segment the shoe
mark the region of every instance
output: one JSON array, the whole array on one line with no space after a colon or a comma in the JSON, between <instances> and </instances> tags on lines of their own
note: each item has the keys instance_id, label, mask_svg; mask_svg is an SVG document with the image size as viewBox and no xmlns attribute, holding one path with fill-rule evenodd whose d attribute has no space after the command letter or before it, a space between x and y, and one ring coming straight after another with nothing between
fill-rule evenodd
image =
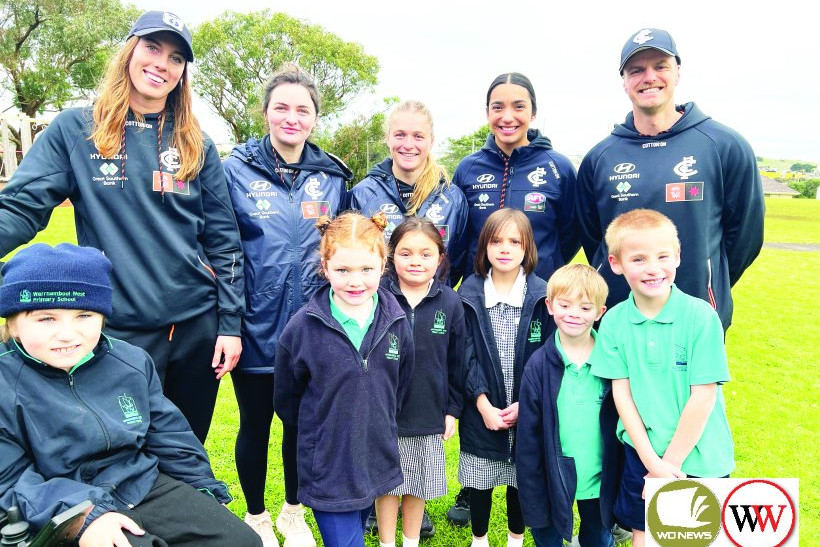
<instances>
[{"instance_id":1,"label":"shoe","mask_svg":"<svg viewBox=\"0 0 820 547\"><path fill-rule=\"evenodd\" d=\"M435 533L435 527L426 509L425 508L423 515L420 532L420 537L425 539L433 537Z\"/></svg>"},{"instance_id":2,"label":"shoe","mask_svg":"<svg viewBox=\"0 0 820 547\"><path fill-rule=\"evenodd\" d=\"M282 509L276 520L276 527L280 534L285 537L284 547L315 547L316 543L312 532L305 522L305 508L301 505L294 507L284 503Z\"/></svg>"},{"instance_id":3,"label":"shoe","mask_svg":"<svg viewBox=\"0 0 820 547\"><path fill-rule=\"evenodd\" d=\"M632 540L633 535L631 531L628 531L615 524L611 531L615 544L619 544L627 542Z\"/></svg>"},{"instance_id":4,"label":"shoe","mask_svg":"<svg viewBox=\"0 0 820 547\"><path fill-rule=\"evenodd\" d=\"M244 522L260 536L262 540L263 547L279 547L279 542L273 530L273 525L270 514L267 510L262 513L255 516L247 512L244 518Z\"/></svg>"},{"instance_id":5,"label":"shoe","mask_svg":"<svg viewBox=\"0 0 820 547\"><path fill-rule=\"evenodd\" d=\"M378 526L375 507L375 503L371 508L369 516L367 518L365 525L365 531L369 532L373 534L378 534Z\"/></svg>"},{"instance_id":6,"label":"shoe","mask_svg":"<svg viewBox=\"0 0 820 547\"><path fill-rule=\"evenodd\" d=\"M470 522L469 492L466 488L462 488L457 495L453 506L446 512L446 518L451 524L462 527L467 526Z\"/></svg>"}]
</instances>

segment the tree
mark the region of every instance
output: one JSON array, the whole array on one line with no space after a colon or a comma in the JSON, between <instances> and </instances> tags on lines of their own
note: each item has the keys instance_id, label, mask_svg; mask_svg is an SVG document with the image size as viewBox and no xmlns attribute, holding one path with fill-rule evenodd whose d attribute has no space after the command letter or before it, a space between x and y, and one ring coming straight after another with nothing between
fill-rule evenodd
<instances>
[{"instance_id":1,"label":"tree","mask_svg":"<svg viewBox=\"0 0 820 547\"><path fill-rule=\"evenodd\" d=\"M790 168L791 171L800 172L809 172L813 171L816 167L816 165L808 163L793 163Z\"/></svg>"},{"instance_id":2,"label":"tree","mask_svg":"<svg viewBox=\"0 0 820 547\"><path fill-rule=\"evenodd\" d=\"M237 143L265 133L259 98L264 84L275 70L290 62L296 63L314 77L322 96L322 116L329 117L342 110L352 98L376 85L379 66L376 58L366 54L359 44L347 42L318 25L308 24L284 14L265 10L249 13L227 12L215 19L199 26L194 32L194 48L198 72L193 84L198 93L229 126Z\"/></svg>"},{"instance_id":3,"label":"tree","mask_svg":"<svg viewBox=\"0 0 820 547\"><path fill-rule=\"evenodd\" d=\"M805 180L793 180L788 182L788 185L794 190L800 193L799 197L803 197L811 199L815 199L817 195L817 190L820 185L820 179L809 179Z\"/></svg>"},{"instance_id":4,"label":"tree","mask_svg":"<svg viewBox=\"0 0 820 547\"><path fill-rule=\"evenodd\" d=\"M384 99L384 107L370 116L359 115L352 122L343 124L332 130L319 131L312 140L324 150L328 151L342 159L353 172L353 179L350 185L351 187L364 178L372 167L386 157L389 153L385 140L385 120L386 114L390 107L398 102L397 96Z\"/></svg>"},{"instance_id":5,"label":"tree","mask_svg":"<svg viewBox=\"0 0 820 547\"><path fill-rule=\"evenodd\" d=\"M50 108L60 110L72 102L89 98L99 79L112 52L122 41L139 13L133 6L124 7L118 0L0 0L0 73L4 95L11 98L11 105L32 118Z\"/></svg>"},{"instance_id":6,"label":"tree","mask_svg":"<svg viewBox=\"0 0 820 547\"><path fill-rule=\"evenodd\" d=\"M441 165L445 167L451 176L459 162L465 157L473 153L483 147L490 132L489 125L486 124L481 127L472 133L458 138L452 138L448 139L445 147L445 152L439 161Z\"/></svg>"}]
</instances>

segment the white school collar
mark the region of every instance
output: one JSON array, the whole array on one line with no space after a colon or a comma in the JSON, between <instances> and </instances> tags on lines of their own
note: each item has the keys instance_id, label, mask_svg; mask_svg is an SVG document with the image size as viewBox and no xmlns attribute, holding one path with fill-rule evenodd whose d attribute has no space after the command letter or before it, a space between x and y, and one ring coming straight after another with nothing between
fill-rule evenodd
<instances>
[{"instance_id":1,"label":"white school collar","mask_svg":"<svg viewBox=\"0 0 820 547\"><path fill-rule=\"evenodd\" d=\"M491 308L501 302L502 302L514 307L523 307L524 297L524 290L526 282L526 276L524 272L524 268L520 267L517 277L509 293L505 295L499 295L492 280L492 267L484 281L485 308Z\"/></svg>"}]
</instances>

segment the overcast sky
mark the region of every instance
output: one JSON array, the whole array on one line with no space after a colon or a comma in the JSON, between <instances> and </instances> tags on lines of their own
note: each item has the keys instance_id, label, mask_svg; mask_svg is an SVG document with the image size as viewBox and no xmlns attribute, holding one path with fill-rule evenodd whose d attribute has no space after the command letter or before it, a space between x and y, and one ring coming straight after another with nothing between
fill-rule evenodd
<instances>
[{"instance_id":1,"label":"overcast sky","mask_svg":"<svg viewBox=\"0 0 820 547\"><path fill-rule=\"evenodd\" d=\"M356 41L380 61L379 84L373 95L359 100L350 107L356 113L367 113L381 104L381 97L394 96L423 100L433 112L437 143L472 132L485 122L484 104L487 86L500 73L514 71L525 73L534 83L539 108L535 126L551 138L556 151L579 156L608 134L614 123L621 122L631 107L617 71L622 45L631 34L644 26L668 29L676 41L682 64L676 102L695 101L706 114L738 131L748 139L759 156L820 162L820 9L814 3L783 0L760 7L745 1L702 0L639 2L540 0L503 1L423 0L392 2L388 0L299 0L283 3L260 0L243 0L239 11L254 11L269 8L320 25L348 41ZM168 2L137 0L140 9L171 9L192 27L225 12L226 1L188 0ZM197 111L207 132L218 142L230 139L224 125L200 103Z\"/></svg>"}]
</instances>

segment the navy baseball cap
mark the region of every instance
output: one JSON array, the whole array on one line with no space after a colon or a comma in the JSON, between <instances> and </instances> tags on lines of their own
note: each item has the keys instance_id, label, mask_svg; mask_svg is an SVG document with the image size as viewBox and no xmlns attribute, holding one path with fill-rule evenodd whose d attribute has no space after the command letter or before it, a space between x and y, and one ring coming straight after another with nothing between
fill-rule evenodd
<instances>
[{"instance_id":1,"label":"navy baseball cap","mask_svg":"<svg viewBox=\"0 0 820 547\"><path fill-rule=\"evenodd\" d=\"M641 51L649 49L655 49L674 57L679 65L681 62L673 39L667 31L659 29L648 28L644 28L633 34L626 42L622 50L619 71L622 74L625 65L630 58L635 54Z\"/></svg>"},{"instance_id":2,"label":"navy baseball cap","mask_svg":"<svg viewBox=\"0 0 820 547\"><path fill-rule=\"evenodd\" d=\"M192 35L189 29L178 16L170 12L156 11L147 11L140 16L131 28L127 38L134 36L141 37L158 32L165 31L174 33L181 37L185 48L184 53L187 61L191 63L194 59L192 47Z\"/></svg>"}]
</instances>

